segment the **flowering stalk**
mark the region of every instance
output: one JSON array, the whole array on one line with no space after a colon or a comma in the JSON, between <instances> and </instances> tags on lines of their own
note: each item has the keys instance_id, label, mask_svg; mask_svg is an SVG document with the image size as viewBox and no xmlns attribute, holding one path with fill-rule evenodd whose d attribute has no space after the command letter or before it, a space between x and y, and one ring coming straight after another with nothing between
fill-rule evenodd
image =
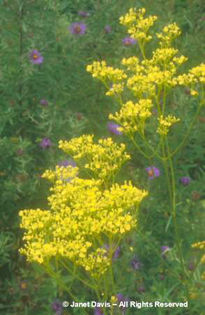
<instances>
[{"instance_id":1,"label":"flowering stalk","mask_svg":"<svg viewBox=\"0 0 205 315\"><path fill-rule=\"evenodd\" d=\"M180 75L177 74L179 66L188 60L187 58L179 53L178 49L174 48L172 44L175 38L181 35L181 31L175 22L164 27L161 33L156 34L159 41L158 47L153 51L150 59L146 58L145 46L153 38L149 33L149 29L157 19L156 15L145 17L145 9L138 10L131 8L128 13L120 18L120 23L127 27L129 36L137 41L142 55L142 59L135 56L121 59L121 68L114 68L107 65L105 61L100 62L96 61L92 64L87 66L87 71L91 73L93 77L101 80L108 90L105 95L116 97L114 98L120 102L120 110L114 114L110 114L109 118L121 126L118 130L128 137L136 148L144 157L150 161L154 157L163 163L165 172L170 199L171 209L171 216L169 222L173 219L175 231L175 238L177 250L184 278L187 279L187 274L185 269L176 214L176 188L173 162L173 158L185 144L204 102L205 64L202 64L193 68L187 73ZM191 97L200 98L200 89L202 89L201 98L194 117L180 144L172 152L168 140L172 127L182 120L172 115L168 107L169 99L169 95L175 87L189 87ZM152 133L154 127L158 136L158 142L153 146L146 137L146 128L151 124ZM131 94L131 99L125 102L121 101ZM152 173L150 178L155 178Z\"/></svg>"},{"instance_id":2,"label":"flowering stalk","mask_svg":"<svg viewBox=\"0 0 205 315\"><path fill-rule=\"evenodd\" d=\"M52 182L51 194L48 199L50 210L41 209L20 211L21 221L21 226L25 231L24 236L25 246L20 249L20 253L26 256L29 262L36 262L41 265L48 274L55 279L59 286L71 296L76 294L71 291L71 283L69 286L62 281L62 271L69 273L86 287L94 291L99 301L104 293L104 299L109 300L110 294L116 294L115 281L113 274L113 266L116 253L121 240L137 226L136 213L143 198L147 195L146 191L138 189L130 181L120 185L115 182L115 176L121 167L130 157L125 150L125 144L115 144L111 138L101 139L96 143L93 139L93 135L84 135L78 138L74 138L69 141L59 141L59 148L72 157L77 163L66 161L56 166L55 170L48 170L41 176ZM91 173L91 178L86 178L87 170ZM103 310L104 314L107 314L107 310Z\"/></svg>"}]
</instances>

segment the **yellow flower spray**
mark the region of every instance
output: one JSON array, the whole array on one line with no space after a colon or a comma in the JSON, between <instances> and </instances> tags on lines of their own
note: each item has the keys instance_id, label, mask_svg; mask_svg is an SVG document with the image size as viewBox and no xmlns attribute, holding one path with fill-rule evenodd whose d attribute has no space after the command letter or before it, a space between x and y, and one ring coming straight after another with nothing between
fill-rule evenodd
<instances>
[{"instance_id":1,"label":"yellow flower spray","mask_svg":"<svg viewBox=\"0 0 205 315\"><path fill-rule=\"evenodd\" d=\"M109 115L109 119L113 120L121 126L118 129L131 140L133 144L144 157L149 160L156 158L162 162L164 167L168 186L171 204L171 214L166 229L167 230L173 219L175 230L176 244L183 273L184 279L188 278L184 262L182 251L182 245L179 236L179 231L176 216L176 199L175 176L173 162L173 158L178 151L184 146L200 111L205 102L204 97L205 69L205 63L191 69L186 73L182 74L178 74L178 70L181 65L186 62L188 58L179 54L179 51L173 45L173 41L182 34L176 23L169 24L162 29L162 32L156 34L158 45L149 58L146 49L146 45L152 38L149 31L157 19L157 16L145 16L146 12L144 8L138 10L131 8L128 13L120 18L120 23L126 27L132 39L137 40L139 48L141 52L141 57L133 56L122 59L119 68L115 69L107 65L105 61L100 62L96 61L92 64L87 66L87 71L91 73L93 77L101 80L107 89L106 95L113 96L119 104L120 108L118 112ZM181 87L188 87L190 91L190 97L197 98L198 105L194 116L182 140L175 149L171 150L169 136L174 125L184 120L172 114L172 109L169 105L169 98L173 91ZM150 130L152 130L151 134L155 135L155 140L150 141L147 135L150 137Z\"/></svg>"},{"instance_id":2,"label":"yellow flower spray","mask_svg":"<svg viewBox=\"0 0 205 315\"><path fill-rule=\"evenodd\" d=\"M147 191L141 190L134 186L130 181L126 181L122 184L115 183L115 176L122 166L130 157L125 150L125 144L115 144L111 138L101 139L95 144L92 135L84 135L78 138L74 138L69 141L59 141L59 148L74 158L80 167L68 166L56 166L55 170L46 170L42 177L52 181L51 194L48 198L49 210L36 209L32 210L22 210L19 214L21 218L21 226L25 231L24 236L25 246L20 249L20 253L26 256L29 262L37 262L51 277L55 278L60 287L69 293L70 297L77 301L68 285L63 282L63 271L66 271L86 286L94 290L99 301L103 292L105 300L109 299L112 294L116 294L115 290L112 270L113 256L123 238L137 226L137 214L140 202L147 195Z\"/></svg>"}]
</instances>

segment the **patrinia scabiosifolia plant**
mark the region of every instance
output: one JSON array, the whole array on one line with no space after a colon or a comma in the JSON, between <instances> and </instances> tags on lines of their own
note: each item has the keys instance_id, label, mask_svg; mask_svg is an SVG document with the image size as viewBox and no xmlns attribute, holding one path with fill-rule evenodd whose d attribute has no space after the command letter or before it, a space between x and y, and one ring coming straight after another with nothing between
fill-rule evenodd
<instances>
[{"instance_id":1,"label":"patrinia scabiosifolia plant","mask_svg":"<svg viewBox=\"0 0 205 315\"><path fill-rule=\"evenodd\" d=\"M158 41L157 48L150 54L146 45L152 38L149 31L157 19L156 15L146 17L144 8L138 10L131 8L128 13L120 18L120 23L126 27L131 38L137 41L141 56L133 56L122 59L119 68L114 68L107 65L106 61L95 61L90 65L87 66L87 71L91 73L93 77L101 80L107 89L106 95L113 96L120 105L119 111L109 115L109 119L115 121L118 125L118 131L126 135L141 154L151 162L154 158L160 160L163 164L167 181L171 204L171 213L168 225L173 220L175 229L176 245L183 272L185 278L187 277L185 267L176 216L176 184L173 158L185 144L200 111L205 102L204 97L205 71L205 63L191 69L186 73L181 73L179 67L189 59L180 54L178 49L173 46L173 41L182 34L176 23L169 24L163 28L161 32L155 34ZM185 125L186 121L183 122L183 117L178 117L175 112L180 113L179 109L173 113L172 98L173 94L178 92L180 88L186 88L193 99L192 103L196 106L195 113L183 137L176 147L171 146L170 136L173 125L180 123ZM148 167L149 177L155 177L155 167Z\"/></svg>"},{"instance_id":2,"label":"patrinia scabiosifolia plant","mask_svg":"<svg viewBox=\"0 0 205 315\"><path fill-rule=\"evenodd\" d=\"M60 285L72 295L68 288L59 277L59 270L64 269L73 275L87 286L95 290L96 295L100 298L102 292L106 295L114 292L109 280L105 289L104 284L104 274L111 272L113 256L117 249L121 240L127 233L135 228L137 223L137 212L139 204L148 193L135 187L130 181L119 184L115 183L115 174L130 157L125 151L125 144L115 144L111 138L100 139L96 144L93 140L93 135L85 135L68 141L59 141L59 148L74 158L80 167L70 165L66 166L56 166L55 171L47 170L42 176L52 181L51 195L48 199L50 210L44 210L40 209L19 211L22 219L21 226L26 231L23 238L26 243L24 248L20 249L21 254L26 255L28 261L39 263L53 277L58 281Z\"/></svg>"}]
</instances>

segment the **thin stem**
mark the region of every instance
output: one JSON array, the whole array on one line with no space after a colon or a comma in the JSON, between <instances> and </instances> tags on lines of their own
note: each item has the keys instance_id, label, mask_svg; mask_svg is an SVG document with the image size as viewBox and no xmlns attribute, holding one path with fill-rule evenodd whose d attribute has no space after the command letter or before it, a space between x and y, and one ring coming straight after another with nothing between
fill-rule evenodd
<instances>
[{"instance_id":1,"label":"thin stem","mask_svg":"<svg viewBox=\"0 0 205 315\"><path fill-rule=\"evenodd\" d=\"M150 159L150 155L149 157L139 146L134 139L133 136L130 136L130 138L133 143L138 150L145 158Z\"/></svg>"},{"instance_id":2,"label":"thin stem","mask_svg":"<svg viewBox=\"0 0 205 315\"><path fill-rule=\"evenodd\" d=\"M76 279L80 280L84 285L92 289L96 290L96 287L93 286L80 277L79 275L75 274ZM73 275L73 273L67 265L61 260L62 261L60 261L63 266L67 271Z\"/></svg>"},{"instance_id":3,"label":"thin stem","mask_svg":"<svg viewBox=\"0 0 205 315\"><path fill-rule=\"evenodd\" d=\"M181 241L180 243L179 233L176 215L176 192L175 177L173 163L172 159L170 157L170 152L169 145L167 139L166 140L166 144L168 156L169 156L168 161L170 169L171 182L172 194L172 214L174 225L175 230L176 244L179 257L183 273L186 279L187 276L184 261L182 250Z\"/></svg>"},{"instance_id":4,"label":"thin stem","mask_svg":"<svg viewBox=\"0 0 205 315\"><path fill-rule=\"evenodd\" d=\"M43 270L47 272L45 273L47 273L52 277L50 278L54 278L58 284L59 286L60 287L66 291L71 297L74 301L76 298L70 291L67 287L61 280L53 270L48 266L44 266L41 268L45 269Z\"/></svg>"},{"instance_id":5,"label":"thin stem","mask_svg":"<svg viewBox=\"0 0 205 315\"><path fill-rule=\"evenodd\" d=\"M191 132L197 118L199 113L200 113L201 107L202 109L203 101L198 107L198 108L191 123L185 136L183 140L182 141L174 151L170 153L169 157L167 158L170 158L174 156L185 144Z\"/></svg>"}]
</instances>

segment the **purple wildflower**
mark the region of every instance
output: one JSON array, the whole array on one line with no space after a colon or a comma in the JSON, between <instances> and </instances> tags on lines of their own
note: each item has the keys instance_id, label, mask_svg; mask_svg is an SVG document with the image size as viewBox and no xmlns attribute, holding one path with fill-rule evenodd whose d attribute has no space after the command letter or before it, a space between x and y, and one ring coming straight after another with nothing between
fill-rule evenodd
<instances>
[{"instance_id":1,"label":"purple wildflower","mask_svg":"<svg viewBox=\"0 0 205 315\"><path fill-rule=\"evenodd\" d=\"M86 30L86 28L87 28L85 24L81 22L74 22L76 23L72 23L69 28L70 32L75 35L81 35L85 34Z\"/></svg>"},{"instance_id":2,"label":"purple wildflower","mask_svg":"<svg viewBox=\"0 0 205 315\"><path fill-rule=\"evenodd\" d=\"M59 166L64 166L65 167L69 166L76 167L76 165L75 161L74 161L70 159L71 160L65 160L58 163Z\"/></svg>"},{"instance_id":3,"label":"purple wildflower","mask_svg":"<svg viewBox=\"0 0 205 315\"><path fill-rule=\"evenodd\" d=\"M109 33L111 33L112 29L110 25L106 25L104 28L104 32L108 34Z\"/></svg>"},{"instance_id":4,"label":"purple wildflower","mask_svg":"<svg viewBox=\"0 0 205 315\"><path fill-rule=\"evenodd\" d=\"M120 293L116 295L118 300L118 303L123 302L127 302L130 300L126 297L125 297ZM127 307L125 306L120 306L120 310L121 309L124 314L125 312Z\"/></svg>"},{"instance_id":5,"label":"purple wildflower","mask_svg":"<svg viewBox=\"0 0 205 315\"><path fill-rule=\"evenodd\" d=\"M103 312L102 308L96 307L95 306L94 315L104 315Z\"/></svg>"},{"instance_id":6,"label":"purple wildflower","mask_svg":"<svg viewBox=\"0 0 205 315\"><path fill-rule=\"evenodd\" d=\"M168 246L161 246L161 253L163 258L165 258L168 251L170 251L170 247Z\"/></svg>"},{"instance_id":7,"label":"purple wildflower","mask_svg":"<svg viewBox=\"0 0 205 315\"><path fill-rule=\"evenodd\" d=\"M131 265L134 270L139 270L140 269L142 264L141 263L139 259L138 259L136 255L131 261Z\"/></svg>"},{"instance_id":8,"label":"purple wildflower","mask_svg":"<svg viewBox=\"0 0 205 315\"><path fill-rule=\"evenodd\" d=\"M86 17L85 18L90 16L90 13L85 11L80 11L82 10L78 11L78 15L82 17Z\"/></svg>"},{"instance_id":9,"label":"purple wildflower","mask_svg":"<svg viewBox=\"0 0 205 315\"><path fill-rule=\"evenodd\" d=\"M55 311L55 315L61 315L62 314L63 306L62 308L62 304L59 300L55 300L57 301L54 301L51 305L53 311Z\"/></svg>"},{"instance_id":10,"label":"purple wildflower","mask_svg":"<svg viewBox=\"0 0 205 315\"><path fill-rule=\"evenodd\" d=\"M148 174L149 178L150 179L152 180L153 179L160 176L160 170L154 166L149 166L151 167L147 167L146 170Z\"/></svg>"},{"instance_id":11,"label":"purple wildflower","mask_svg":"<svg viewBox=\"0 0 205 315\"><path fill-rule=\"evenodd\" d=\"M119 129L121 126L112 122L108 122L107 127L110 132L116 135L122 135L122 131L119 130Z\"/></svg>"},{"instance_id":12,"label":"purple wildflower","mask_svg":"<svg viewBox=\"0 0 205 315\"><path fill-rule=\"evenodd\" d=\"M138 42L136 40L130 37L125 37L122 41L122 44L123 42L124 46L129 46L134 45Z\"/></svg>"},{"instance_id":13,"label":"purple wildflower","mask_svg":"<svg viewBox=\"0 0 205 315\"><path fill-rule=\"evenodd\" d=\"M115 259L119 258L121 251L121 249L119 245L114 252L114 254L113 251L114 247L115 249L115 245L111 245L111 247L107 244L106 243L103 247L106 251L105 256L109 256L110 254L110 250L113 254L113 257L112 255L113 259Z\"/></svg>"},{"instance_id":14,"label":"purple wildflower","mask_svg":"<svg viewBox=\"0 0 205 315\"><path fill-rule=\"evenodd\" d=\"M120 246L118 246L113 255L113 259L116 259L120 257L121 251L121 250Z\"/></svg>"},{"instance_id":15,"label":"purple wildflower","mask_svg":"<svg viewBox=\"0 0 205 315\"><path fill-rule=\"evenodd\" d=\"M48 101L45 99L41 99L40 102L41 105L44 106L48 106Z\"/></svg>"},{"instance_id":16,"label":"purple wildflower","mask_svg":"<svg viewBox=\"0 0 205 315\"><path fill-rule=\"evenodd\" d=\"M145 288L142 284L140 287L138 287L137 291L140 293L144 293L145 292Z\"/></svg>"},{"instance_id":17,"label":"purple wildflower","mask_svg":"<svg viewBox=\"0 0 205 315\"><path fill-rule=\"evenodd\" d=\"M188 268L191 272L192 271L194 270L196 266L194 262L192 261L191 260L188 264Z\"/></svg>"},{"instance_id":18,"label":"purple wildflower","mask_svg":"<svg viewBox=\"0 0 205 315\"><path fill-rule=\"evenodd\" d=\"M43 62L44 58L43 58L38 50L35 49L31 52L30 57L30 61L34 64L41 64Z\"/></svg>"},{"instance_id":19,"label":"purple wildflower","mask_svg":"<svg viewBox=\"0 0 205 315\"><path fill-rule=\"evenodd\" d=\"M49 148L52 144L50 139L48 138L43 138L41 142L40 141L40 145L42 148L43 149Z\"/></svg>"},{"instance_id":20,"label":"purple wildflower","mask_svg":"<svg viewBox=\"0 0 205 315\"><path fill-rule=\"evenodd\" d=\"M186 176L180 178L181 183L185 186L189 185L190 181L191 181L190 177Z\"/></svg>"}]
</instances>

